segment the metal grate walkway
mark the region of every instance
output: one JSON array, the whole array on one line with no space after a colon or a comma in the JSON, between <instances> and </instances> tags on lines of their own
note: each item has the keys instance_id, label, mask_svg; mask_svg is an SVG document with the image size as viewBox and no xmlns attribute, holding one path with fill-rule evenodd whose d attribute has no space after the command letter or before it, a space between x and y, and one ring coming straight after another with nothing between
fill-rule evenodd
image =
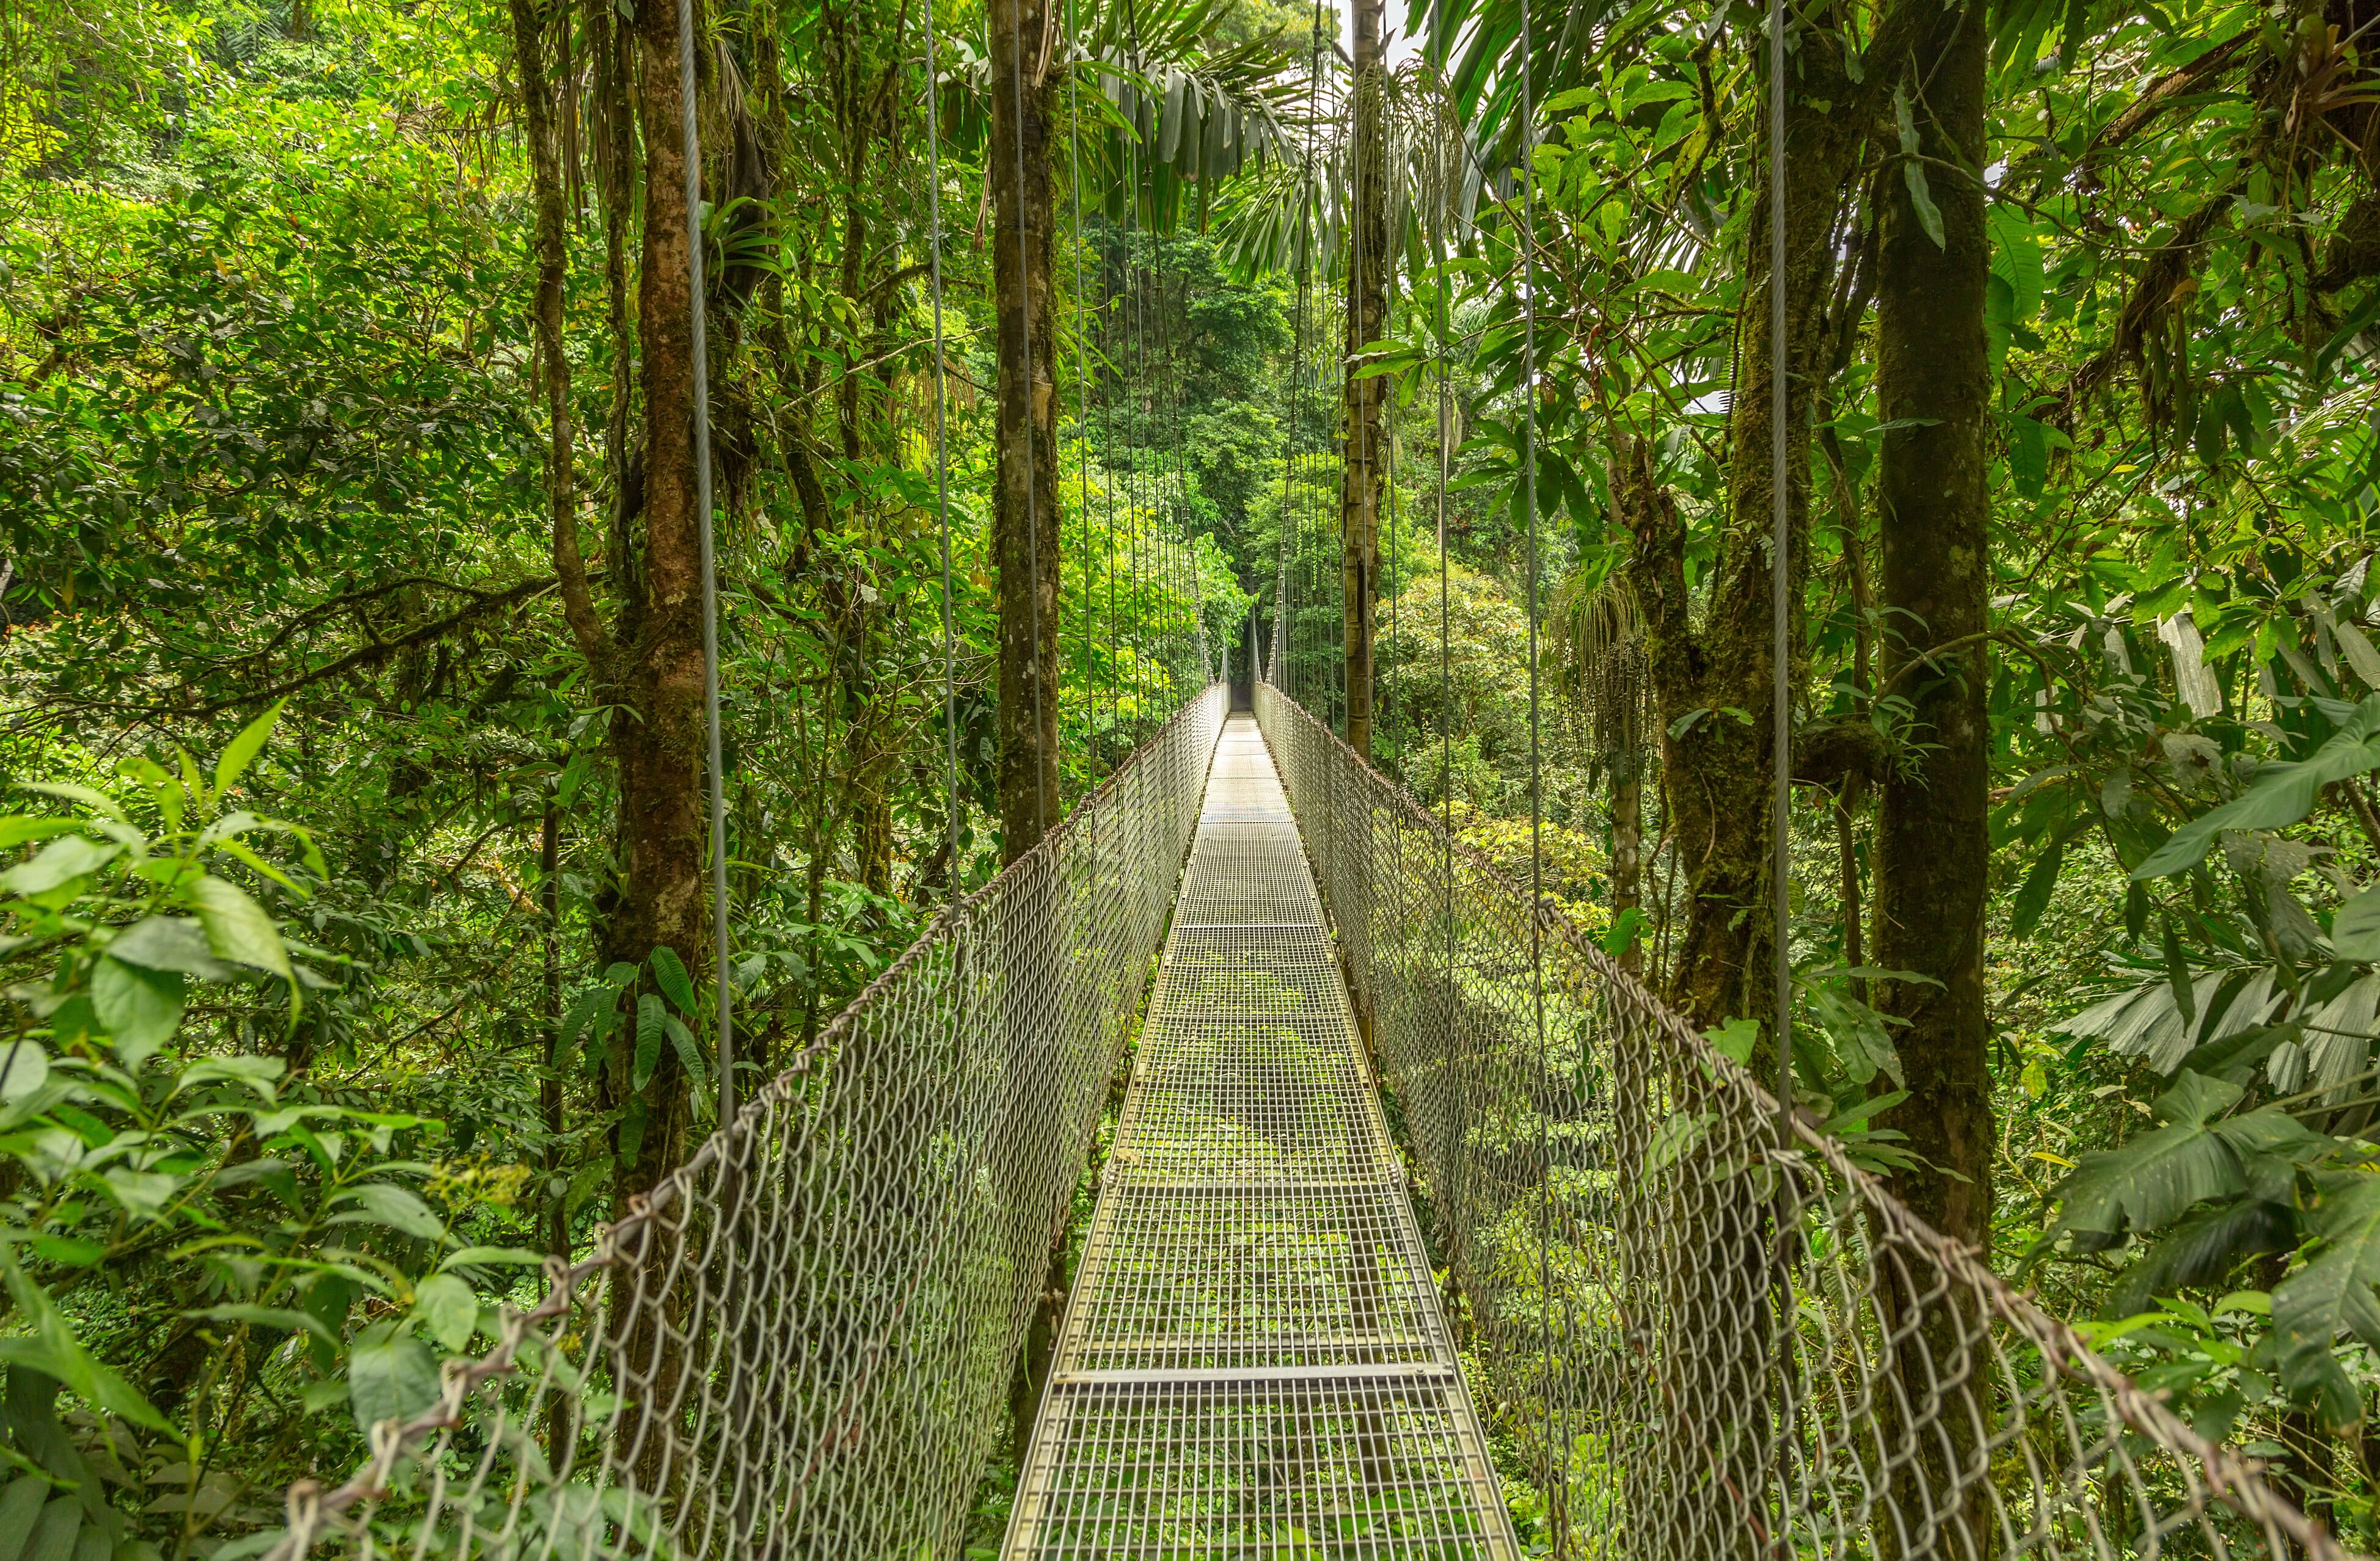
<instances>
[{"instance_id":1,"label":"metal grate walkway","mask_svg":"<svg viewBox=\"0 0 2380 1561\"><path fill-rule=\"evenodd\" d=\"M1005 1554L1013 1557L1516 1557L1488 1448L1462 1377L1290 808L1255 721L1235 714L1224 728L1046 1395L1021 1481Z\"/></svg>"}]
</instances>

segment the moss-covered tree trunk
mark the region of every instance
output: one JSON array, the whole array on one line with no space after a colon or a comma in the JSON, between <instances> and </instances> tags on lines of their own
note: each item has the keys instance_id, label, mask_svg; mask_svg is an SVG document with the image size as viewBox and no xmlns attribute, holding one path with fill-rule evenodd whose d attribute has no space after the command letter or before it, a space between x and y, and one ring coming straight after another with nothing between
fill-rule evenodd
<instances>
[{"instance_id":1,"label":"moss-covered tree trunk","mask_svg":"<svg viewBox=\"0 0 2380 1561\"><path fill-rule=\"evenodd\" d=\"M1614 496L1636 539L1631 568L1643 613L1661 742L1664 816L1685 875L1682 925L1668 970L1669 998L1700 1028L1751 1017L1764 1029L1754 1065L1764 1077L1771 1071L1776 996L1767 975L1778 930L1771 915L1772 768L1775 679L1796 672L1776 665L1772 622L1772 365L1781 358L1787 377L1788 559L1793 611L1788 646L1799 647L1810 493L1812 393L1826 360L1840 240L1861 169L1874 95L1846 71L1837 34L1805 27L1796 32L1793 72L1784 95L1784 340L1771 331L1770 209L1766 158L1745 242L1747 274L1737 323L1725 529L1705 613L1695 612L1685 572L1685 528L1644 441L1624 441L1612 460ZM1719 1341L1693 1388L1700 1402L1742 1406L1741 1416L1717 1421L1689 1415L1640 1474L1648 1504L1688 1553L1749 1556L1755 1513L1712 1494L1767 1489L1770 1440L1759 1414L1771 1402L1776 1301L1771 1210L1748 1180L1689 1157L1674 1174L1706 1180L1691 1194L1704 1204L1702 1240L1690 1255L1657 1254L1649 1289L1661 1296L1677 1328ZM1669 1081L1686 1096L1709 1086L1691 1071Z\"/></svg>"},{"instance_id":2,"label":"moss-covered tree trunk","mask_svg":"<svg viewBox=\"0 0 2380 1561\"><path fill-rule=\"evenodd\" d=\"M639 7L637 28L637 111L644 169L637 319L643 393L641 522L627 573L616 669L619 712L611 729L619 770L621 901L607 930L607 956L642 965L656 947L673 948L700 986L710 947L705 876L703 662L699 526L692 429L694 399L690 275L676 7L655 3ZM644 1191L683 1158L689 1115L688 1080L672 1047L664 1047L647 1086L625 1101L623 1194Z\"/></svg>"},{"instance_id":3,"label":"moss-covered tree trunk","mask_svg":"<svg viewBox=\"0 0 2380 1561\"><path fill-rule=\"evenodd\" d=\"M1000 647L1000 783L1005 856L1012 862L1030 850L1061 816L1057 729L1060 708L1057 655L1059 556L1055 307L1052 288L1054 228L1050 143L1054 90L1050 75L1050 0L990 0L990 82L992 114L988 173L992 185L992 236L998 355L994 535Z\"/></svg>"},{"instance_id":4,"label":"moss-covered tree trunk","mask_svg":"<svg viewBox=\"0 0 2380 1561\"><path fill-rule=\"evenodd\" d=\"M1611 842L1610 867L1613 917L1616 923L1633 910L1641 914L1643 854L1643 756L1631 751L1612 766ZM1620 956L1620 964L1633 974L1642 973L1644 962L1641 938L1629 941Z\"/></svg>"},{"instance_id":5,"label":"moss-covered tree trunk","mask_svg":"<svg viewBox=\"0 0 2380 1561\"><path fill-rule=\"evenodd\" d=\"M1949 1236L1980 1242L1988 1228L1990 1141L1982 938L1987 871L1985 659L1988 492L1985 443L1990 392L1984 315L1988 261L1985 194L1980 182L1987 39L1981 6L1972 1L1931 17L1912 54L1909 92L1941 235L1937 241L1902 177L1885 180L1876 352L1878 408L1887 424L1878 480L1883 604L1895 627L1883 644L1883 679L1913 705L1909 752L1882 777L1876 829L1875 959L1933 980L1886 982L1879 1004L1906 1023L1895 1032L1912 1097L1891 1117L1925 1166L1897 1174L1894 1188L1910 1206Z\"/></svg>"},{"instance_id":6,"label":"moss-covered tree trunk","mask_svg":"<svg viewBox=\"0 0 2380 1561\"><path fill-rule=\"evenodd\" d=\"M994 522L1000 653L1000 786L1005 857L1012 865L1028 853L1062 816L1057 764L1059 523L1051 135L1054 101L1049 0L990 0L990 91L993 107L988 175L991 182L997 355ZM1045 864L1018 878L1009 906L1002 1001L1008 1070L993 1164L1004 1168L1017 1247L1006 1261L1042 1277L1033 1292L1010 1402L1015 1445L1022 1456L1050 1355L1063 1291L1063 1198L1051 1179L1067 1174L1048 1150L1048 1103L1032 1093L1050 1076L1043 1060L1058 1040L1049 999L1057 987L1052 875Z\"/></svg>"},{"instance_id":7,"label":"moss-covered tree trunk","mask_svg":"<svg viewBox=\"0 0 2380 1561\"><path fill-rule=\"evenodd\" d=\"M1903 80L1924 161L1897 167L1883 182L1876 345L1878 409L1888 427L1877 470L1882 603L1894 631L1883 642L1884 684L1912 702L1910 743L1879 785L1875 858L1875 962L1931 979L1880 982L1877 1005L1902 1023L1894 1032L1911 1098L1884 1119L1905 1134L1917 1164L1894 1175L1893 1188L1912 1209L1952 1239L1982 1245L1990 1228L1992 1139L1982 971L1987 865L1986 650L1988 483L1985 443L1991 393L1985 321L1988 253L1983 168L1988 37L1981 0L1922 13ZM1900 1481L1910 1503L1948 1494L1958 1467L1979 1459L1965 1405L1944 1405L1936 1434L1911 1429L1921 1456ZM1937 1301L1918 1337L1934 1360L1903 1364L1910 1402L1957 1371L1967 1329ZM1973 1543L1990 1549L1990 1516L1972 1498L1960 1508ZM1888 1282L1886 1306L1918 1303ZM1901 169L1923 167L1922 188Z\"/></svg>"},{"instance_id":8,"label":"moss-covered tree trunk","mask_svg":"<svg viewBox=\"0 0 2380 1561\"><path fill-rule=\"evenodd\" d=\"M1370 756L1374 719L1375 613L1378 588L1379 518L1388 458L1384 417L1389 376L1357 377L1351 372L1342 381L1343 465L1341 494L1345 737L1358 754ZM1385 103L1384 0L1355 0L1354 11L1354 181L1343 350L1349 366L1365 346L1386 336L1391 257L1388 236Z\"/></svg>"},{"instance_id":9,"label":"moss-covered tree trunk","mask_svg":"<svg viewBox=\"0 0 2380 1561\"><path fill-rule=\"evenodd\" d=\"M1705 622L1695 628L1684 568L1684 533L1643 445L1614 452L1613 472L1622 515L1637 535L1632 570L1646 621L1647 650L1660 726L1665 812L1686 873L1683 923L1670 964L1670 999L1700 1026L1736 1017L1770 1020L1768 864L1772 677L1770 575L1771 495L1768 267L1769 212L1759 203L1745 239L1750 264L1738 324L1730 417L1728 523ZM1827 337L1838 239L1864 148L1864 92L1843 69L1840 46L1829 34L1803 32L1786 112L1788 451L1791 554L1798 605L1809 516L1812 386Z\"/></svg>"}]
</instances>

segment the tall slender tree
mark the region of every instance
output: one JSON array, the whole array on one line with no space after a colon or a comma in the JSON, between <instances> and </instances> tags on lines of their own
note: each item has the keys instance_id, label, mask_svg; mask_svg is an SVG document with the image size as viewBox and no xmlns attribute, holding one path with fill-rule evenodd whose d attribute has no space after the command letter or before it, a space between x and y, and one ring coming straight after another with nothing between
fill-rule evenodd
<instances>
[{"instance_id":1,"label":"tall slender tree","mask_svg":"<svg viewBox=\"0 0 2380 1561\"><path fill-rule=\"evenodd\" d=\"M1342 379L1343 465L1341 499L1346 741L1360 754L1371 754L1379 523L1387 462L1383 412L1391 381L1386 376L1360 377L1353 371L1363 348L1387 335L1391 255L1387 223L1385 0L1354 0L1353 19L1353 184L1343 347L1348 372Z\"/></svg>"},{"instance_id":2,"label":"tall slender tree","mask_svg":"<svg viewBox=\"0 0 2380 1561\"><path fill-rule=\"evenodd\" d=\"M1053 290L1054 214L1050 155L1055 85L1050 68L1056 37L1048 0L990 0L990 148L998 357L994 539L999 610L1000 793L1006 858L1013 861L1028 852L1058 819L1061 800L1057 730L1061 704L1057 649L1059 560L1055 300Z\"/></svg>"},{"instance_id":3,"label":"tall slender tree","mask_svg":"<svg viewBox=\"0 0 2380 1561\"><path fill-rule=\"evenodd\" d=\"M1991 1143L1982 941L1989 855L1985 819L1990 736L1985 717L1989 486L1985 442L1991 388L1985 328L1988 241L1983 182L1987 36L1982 5L1970 0L1920 16L1898 102L1904 106L1900 166L1884 183L1876 347L1878 407L1887 428L1878 466L1882 599L1890 627L1882 647L1883 686L1911 701L1913 741L1881 780L1876 831L1875 956L1881 965L1925 978L1887 983L1878 1004L1906 1024L1896 1032L1911 1098L1890 1116L1919 1160L1893 1179L1903 1200L1947 1235L1980 1243L1989 1228Z\"/></svg>"},{"instance_id":4,"label":"tall slender tree","mask_svg":"<svg viewBox=\"0 0 2380 1561\"><path fill-rule=\"evenodd\" d=\"M1876 960L1918 978L1882 982L1876 1004L1894 1019L1909 1098L1883 1119L1907 1135L1913 1160L1891 1179L1903 1202L1949 1238L1981 1246L1989 1243L1992 1150L1983 949L1989 856L1986 815L1991 739L1986 721L1989 482L1985 442L1992 393L1985 326L1988 245L1984 183L1987 34L1982 0L1919 11L1895 99L1900 157L1882 184L1876 350L1877 405L1887 428L1877 469L1882 595L1889 626L1881 658L1885 688L1909 699L1912 739L1881 779L1876 836ZM1919 1458L1897 1480L1909 1505L1952 1487L1951 1469L1972 1457L1964 1423L1946 1416L1943 1436L1919 1439ZM1921 1320L1934 1361L1957 1359L1969 1321L1907 1292L1907 1277L1880 1273L1883 1306ZM1973 1512L1970 1528L1988 1532L1988 1518ZM1903 1403L1925 1389L1912 1378Z\"/></svg>"}]
</instances>

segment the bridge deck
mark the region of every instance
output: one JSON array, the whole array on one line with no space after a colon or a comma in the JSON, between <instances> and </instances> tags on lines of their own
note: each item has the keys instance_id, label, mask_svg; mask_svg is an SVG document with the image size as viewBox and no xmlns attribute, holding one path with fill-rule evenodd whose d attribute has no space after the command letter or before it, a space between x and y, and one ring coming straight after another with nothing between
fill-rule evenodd
<instances>
[{"instance_id":1,"label":"bridge deck","mask_svg":"<svg viewBox=\"0 0 2380 1561\"><path fill-rule=\"evenodd\" d=\"M1005 1553L1012 1557L1161 1556L1506 1557L1517 1555L1478 1422L1469 1400L1289 806L1256 724L1235 714L1222 735L1040 1415L1024 1469Z\"/></svg>"}]
</instances>

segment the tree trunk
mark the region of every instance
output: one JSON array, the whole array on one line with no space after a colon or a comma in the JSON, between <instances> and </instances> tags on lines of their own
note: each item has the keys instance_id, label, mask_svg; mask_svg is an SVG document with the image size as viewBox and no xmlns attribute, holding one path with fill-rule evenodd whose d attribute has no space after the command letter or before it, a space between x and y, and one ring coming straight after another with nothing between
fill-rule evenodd
<instances>
[{"instance_id":1,"label":"tree trunk","mask_svg":"<svg viewBox=\"0 0 2380 1561\"><path fill-rule=\"evenodd\" d=\"M1059 584L1055 300L1052 288L1054 223L1050 156L1054 85L1049 80L1050 0L993 0L989 7L994 281L998 332L994 529L1000 647L1000 784L1005 860L1012 864L1029 853L1061 817L1062 802L1057 766ZM1046 1373L1063 1293L1063 1209L1026 1148L1048 1131L1044 1105L1028 1094L1056 1032L1044 1001L1055 980L1050 898L1054 876L1034 871L1017 890L1016 919L1007 944L1002 1002L1012 1074L1004 1095L995 1164L1016 1168L1007 1189L1021 1241L1008 1261L1043 1276L1031 1304L1010 1400L1015 1445L1022 1456Z\"/></svg>"},{"instance_id":2,"label":"tree trunk","mask_svg":"<svg viewBox=\"0 0 2380 1561\"><path fill-rule=\"evenodd\" d=\"M565 241L565 195L556 127L554 93L544 63L544 22L537 0L510 0L536 213L535 252L538 269L531 317L549 420L547 482L552 551L567 625L600 684L608 674L609 643L589 587L577 531L569 363L564 346L564 293L567 259Z\"/></svg>"},{"instance_id":3,"label":"tree trunk","mask_svg":"<svg viewBox=\"0 0 2380 1561\"><path fill-rule=\"evenodd\" d=\"M1776 819L1771 801L1774 681L1795 671L1775 665L1771 612L1772 493L1770 373L1780 358L1787 380L1788 556L1793 607L1791 644L1799 646L1811 478L1811 397L1825 351L1837 245L1864 151L1872 96L1847 74L1835 35L1808 27L1798 31L1795 73L1785 97L1785 340L1776 341L1770 321L1769 207L1765 157L1746 237L1747 275L1740 307L1730 414L1728 524L1705 615L1696 612L1684 570L1685 531L1647 442L1624 439L1612 454L1613 498L1636 541L1630 567L1646 623L1647 655L1661 732L1665 820L1686 875L1682 926L1668 971L1670 1000L1699 1029L1749 1017L1764 1031L1753 1058L1755 1077L1774 1076L1775 993L1767 974L1774 948L1770 848ZM1736 1344L1698 1387L1712 1401L1746 1406L1747 1419L1722 1425L1688 1422L1641 1475L1686 1552L1719 1557L1752 1554L1745 1513L1713 1498L1714 1488L1747 1493L1767 1488L1767 1436L1749 1418L1768 1401L1769 1343L1779 1304L1766 1207L1744 1178L1687 1159L1677 1174L1700 1180L1709 1241L1686 1263L1664 1256L1660 1287L1682 1327L1712 1316L1734 1318ZM1706 1084L1694 1076L1669 1081L1689 1101Z\"/></svg>"},{"instance_id":4,"label":"tree trunk","mask_svg":"<svg viewBox=\"0 0 2380 1561\"><path fill-rule=\"evenodd\" d=\"M1621 756L1613 767L1611 878L1614 924L1633 910L1641 910L1643 852L1642 787L1643 758L1632 754ZM1621 967L1635 974L1643 970L1642 931L1619 956Z\"/></svg>"},{"instance_id":5,"label":"tree trunk","mask_svg":"<svg viewBox=\"0 0 2380 1561\"><path fill-rule=\"evenodd\" d=\"M1837 834L1839 886L1839 913L1842 932L1844 963L1854 970L1867 966L1864 935L1864 900L1856 839L1856 812L1860 805L1863 783L1857 776L1846 776L1834 800L1833 812ZM1864 1002L1870 998L1869 983L1864 975L1852 977L1853 992Z\"/></svg>"},{"instance_id":6,"label":"tree trunk","mask_svg":"<svg viewBox=\"0 0 2380 1561\"><path fill-rule=\"evenodd\" d=\"M1357 378L1350 371L1342 381L1342 417L1345 439L1342 497L1342 606L1346 742L1359 754L1370 757L1373 727L1375 604L1378 586L1379 518L1386 458L1383 411L1390 380L1385 376ZM1387 334L1390 257L1386 216L1384 0L1355 0L1354 10L1354 212L1348 274L1343 360L1352 367L1360 350Z\"/></svg>"},{"instance_id":7,"label":"tree trunk","mask_svg":"<svg viewBox=\"0 0 2380 1561\"><path fill-rule=\"evenodd\" d=\"M1683 534L1644 448L1614 452L1614 471L1638 545L1631 566L1647 621L1647 647L1660 725L1666 805L1688 879L1676 954L1670 963L1670 999L1700 1027L1737 1016L1771 1022L1769 859L1772 653L1769 554L1771 490L1769 366L1772 357L1767 258L1770 217L1765 199L1756 205L1745 244L1751 268L1741 308L1730 428L1730 523L1705 625L1695 630L1683 569ZM1794 575L1795 643L1808 529L1812 391L1827 333L1835 243L1864 150L1866 93L1843 70L1840 45L1828 33L1803 30L1786 115L1788 446L1790 565Z\"/></svg>"},{"instance_id":8,"label":"tree trunk","mask_svg":"<svg viewBox=\"0 0 2380 1561\"><path fill-rule=\"evenodd\" d=\"M540 838L540 908L543 919L542 975L546 1041L545 1069L540 1083L540 1121L547 1138L545 1160L551 1212L547 1251L566 1259L570 1251L566 1189L552 1185L564 1175L565 1106L563 1089L562 991L559 877L560 809L550 794L544 807Z\"/></svg>"},{"instance_id":9,"label":"tree trunk","mask_svg":"<svg viewBox=\"0 0 2380 1561\"><path fill-rule=\"evenodd\" d=\"M1881 1120L1905 1133L1914 1164L1890 1180L1905 1204L1952 1240L1982 1246L1989 1241L1992 1147L1982 939L1988 864L1986 651L1979 643L1939 651L1986 628L1988 490L1985 445L1991 392L1985 325L1988 248L1983 186L1987 35L1981 0L1965 4L1917 11L1903 82L1920 135L1925 188L1938 211L1939 240L1929 231L1900 167L1883 180L1876 340L1878 408L1888 427L1877 468L1882 604L1895 628L1882 644L1882 678L1912 704L1910 744L1880 783L1875 853L1875 962L1931 979L1880 982L1877 1005L1893 1018L1910 1099ZM1972 1406L1952 1400L1933 1412L1933 1427L1890 1428L1919 1454L1894 1480L1896 1504L1905 1512L1931 1512L1965 1536L1912 1535L1910 1554L1993 1554L1998 1547ZM1943 1383L1987 1371L1968 1342L1979 1321L1957 1316L1953 1301L1928 1306L1901 1358L1902 1403L1920 1415ZM1883 1274L1880 1301L1889 1318L1918 1306L1930 1275Z\"/></svg>"},{"instance_id":10,"label":"tree trunk","mask_svg":"<svg viewBox=\"0 0 2380 1561\"><path fill-rule=\"evenodd\" d=\"M1982 167L1986 37L1980 6L1934 11L1920 26L1907 81L1945 242L1927 234L1902 178L1886 181L1876 348L1878 406L1888 426L1878 464L1883 603L1897 629L1883 644L1883 678L1914 706L1906 759L1884 772L1876 827L1875 961L1934 979L1888 983L1880 1004L1907 1025L1895 1031L1912 1097L1890 1117L1921 1165L1892 1179L1903 1202L1949 1237L1980 1243L1989 1230L1991 1144L1983 984L1983 930L1987 866L1986 654L1980 645L1937 652L1936 646L1972 639L1986 628L1988 494L1985 443L1990 395L1984 317L1988 260L1985 193L1973 171Z\"/></svg>"},{"instance_id":11,"label":"tree trunk","mask_svg":"<svg viewBox=\"0 0 2380 1561\"><path fill-rule=\"evenodd\" d=\"M710 953L704 867L708 829L702 785L704 676L699 527L693 442L692 309L683 147L676 8L666 3L639 7L637 109L644 152L643 217L637 317L644 385L641 546L630 591L634 634L623 636L612 740L619 766L622 902L606 936L610 959L643 965L657 946L673 948L701 989ZM688 1081L673 1047L663 1047L647 1087L628 1100L622 1194L644 1191L683 1158L689 1112Z\"/></svg>"},{"instance_id":12,"label":"tree trunk","mask_svg":"<svg viewBox=\"0 0 2380 1561\"><path fill-rule=\"evenodd\" d=\"M1062 802L1057 768L1059 580L1055 302L1052 288L1054 231L1050 143L1053 88L1047 78L1050 0L994 0L990 6L990 166L997 342L995 538L1000 648L1001 793L1005 859L1013 862L1030 850L1060 817Z\"/></svg>"}]
</instances>

